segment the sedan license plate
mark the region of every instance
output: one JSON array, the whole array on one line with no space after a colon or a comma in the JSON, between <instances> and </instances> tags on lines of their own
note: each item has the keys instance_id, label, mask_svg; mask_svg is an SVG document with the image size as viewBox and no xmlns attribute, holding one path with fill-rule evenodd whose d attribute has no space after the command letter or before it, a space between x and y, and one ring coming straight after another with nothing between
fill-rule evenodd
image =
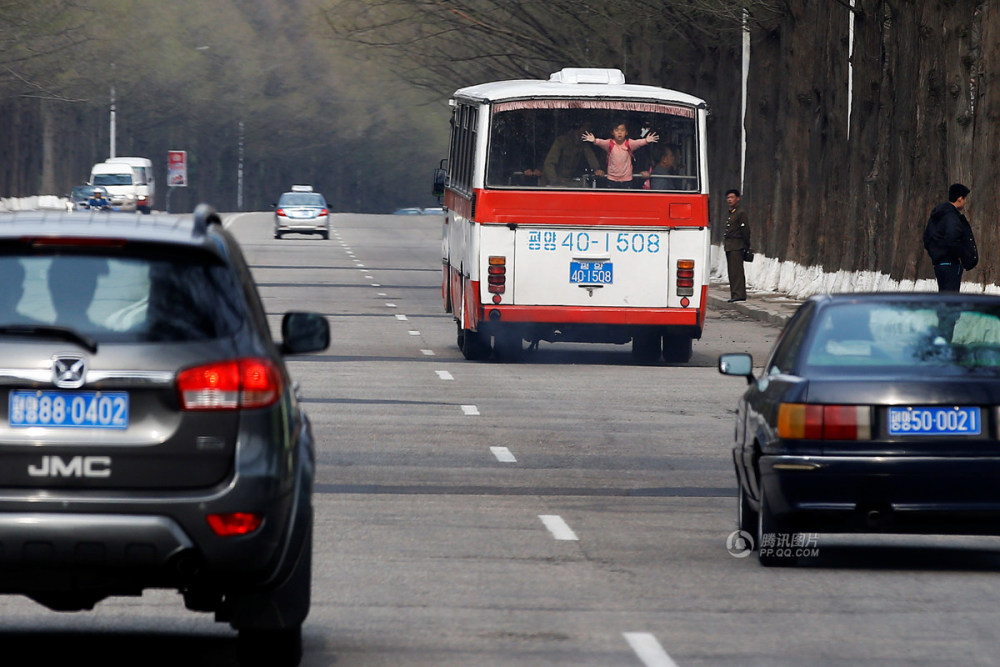
<instances>
[{"instance_id":1,"label":"sedan license plate","mask_svg":"<svg viewBox=\"0 0 1000 667\"><path fill-rule=\"evenodd\" d=\"M979 435L982 431L981 416L979 407L890 407L888 414L888 431L890 435L921 435L930 436L953 435Z\"/></svg>"},{"instance_id":2,"label":"sedan license plate","mask_svg":"<svg viewBox=\"0 0 1000 667\"><path fill-rule=\"evenodd\" d=\"M613 283L613 262L607 261L571 261L570 266L570 284L604 285Z\"/></svg>"},{"instance_id":3,"label":"sedan license plate","mask_svg":"<svg viewBox=\"0 0 1000 667\"><path fill-rule=\"evenodd\" d=\"M127 392L88 392L12 390L9 399L9 421L11 427L42 427L124 429L128 427L129 415L129 396Z\"/></svg>"}]
</instances>

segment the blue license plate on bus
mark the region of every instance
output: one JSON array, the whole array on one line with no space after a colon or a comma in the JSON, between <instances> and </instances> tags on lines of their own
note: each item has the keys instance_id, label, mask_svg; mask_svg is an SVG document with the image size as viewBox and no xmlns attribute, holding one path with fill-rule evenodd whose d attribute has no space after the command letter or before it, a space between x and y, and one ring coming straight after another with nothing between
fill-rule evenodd
<instances>
[{"instance_id":1,"label":"blue license plate on bus","mask_svg":"<svg viewBox=\"0 0 1000 667\"><path fill-rule=\"evenodd\" d=\"M15 390L10 392L8 410L10 427L42 427L124 429L128 427L129 415L129 397L128 392L43 391Z\"/></svg>"},{"instance_id":2,"label":"blue license plate on bus","mask_svg":"<svg viewBox=\"0 0 1000 667\"><path fill-rule=\"evenodd\" d=\"M888 431L890 435L922 435L931 436L954 435L979 435L982 431L981 415L979 407L890 407L888 414Z\"/></svg>"},{"instance_id":3,"label":"blue license plate on bus","mask_svg":"<svg viewBox=\"0 0 1000 667\"><path fill-rule=\"evenodd\" d=\"M605 261L571 261L570 266L570 284L580 284L603 285L613 283L613 262Z\"/></svg>"}]
</instances>

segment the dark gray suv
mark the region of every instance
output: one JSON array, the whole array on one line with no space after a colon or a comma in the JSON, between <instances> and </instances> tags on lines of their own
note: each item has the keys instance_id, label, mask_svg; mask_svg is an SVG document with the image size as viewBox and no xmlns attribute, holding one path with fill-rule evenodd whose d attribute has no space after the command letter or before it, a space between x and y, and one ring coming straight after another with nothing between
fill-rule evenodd
<instances>
[{"instance_id":1,"label":"dark gray suv","mask_svg":"<svg viewBox=\"0 0 1000 667\"><path fill-rule=\"evenodd\" d=\"M0 593L23 594L54 610L84 610L108 596L139 595L146 588L177 589L190 610L209 611L238 630L242 663L298 664L301 654L301 627L310 607L314 446L311 429L283 360L284 356L324 350L329 344L329 325L322 315L294 311L283 316L281 342L273 341L258 292L238 245L209 207L202 205L193 216L35 212L0 215L0 441Z\"/></svg>"}]
</instances>

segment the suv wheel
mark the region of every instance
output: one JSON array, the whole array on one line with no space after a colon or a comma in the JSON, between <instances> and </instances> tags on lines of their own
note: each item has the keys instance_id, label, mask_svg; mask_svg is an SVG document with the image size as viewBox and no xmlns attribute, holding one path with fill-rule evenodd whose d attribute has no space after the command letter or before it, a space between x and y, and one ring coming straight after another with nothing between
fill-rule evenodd
<instances>
[{"instance_id":1,"label":"suv wheel","mask_svg":"<svg viewBox=\"0 0 1000 667\"><path fill-rule=\"evenodd\" d=\"M299 665L302 656L301 625L279 630L243 630L239 632L237 653L239 665L251 665L263 667L294 667Z\"/></svg>"}]
</instances>

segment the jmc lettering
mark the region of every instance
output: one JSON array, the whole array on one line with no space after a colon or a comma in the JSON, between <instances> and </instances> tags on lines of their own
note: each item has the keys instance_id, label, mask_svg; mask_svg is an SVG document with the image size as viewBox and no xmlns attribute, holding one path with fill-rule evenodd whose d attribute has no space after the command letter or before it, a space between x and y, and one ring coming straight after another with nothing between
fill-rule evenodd
<instances>
[{"instance_id":1,"label":"jmc lettering","mask_svg":"<svg viewBox=\"0 0 1000 667\"><path fill-rule=\"evenodd\" d=\"M28 474L32 477L65 477L106 478L111 476L111 458L106 456L75 456L67 460L57 456L43 456L39 465L28 465Z\"/></svg>"}]
</instances>

